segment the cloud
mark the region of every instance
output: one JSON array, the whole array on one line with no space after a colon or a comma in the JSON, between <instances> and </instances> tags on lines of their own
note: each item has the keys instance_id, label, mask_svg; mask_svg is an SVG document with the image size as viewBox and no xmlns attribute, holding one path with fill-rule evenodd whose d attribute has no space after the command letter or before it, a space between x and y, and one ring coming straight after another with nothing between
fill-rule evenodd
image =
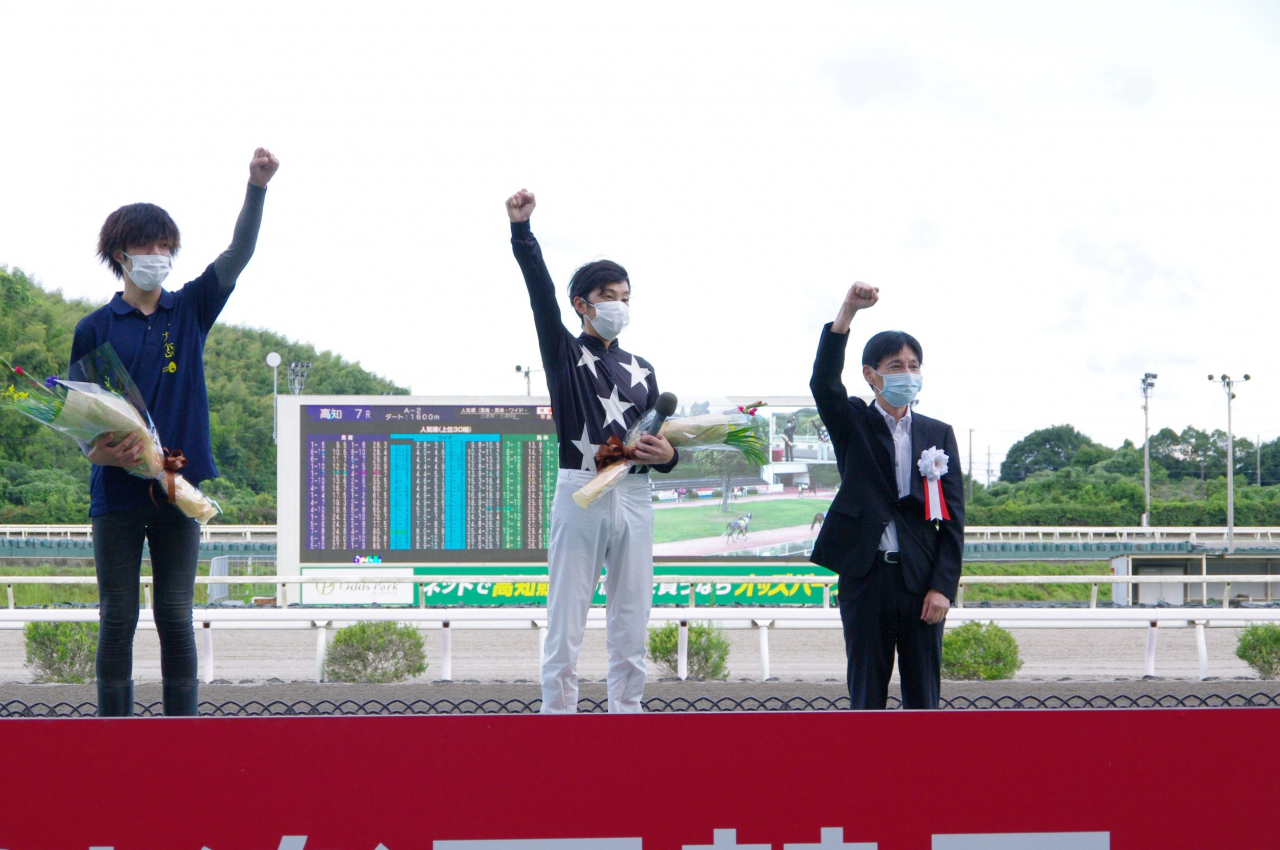
<instances>
[{"instance_id":1,"label":"cloud","mask_svg":"<svg viewBox=\"0 0 1280 850\"><path fill-rule=\"evenodd\" d=\"M921 74L918 62L913 57L885 52L874 52L854 56L832 66L829 71L838 93L843 100L852 106L863 106L878 100L889 100L916 92L921 86Z\"/></svg>"},{"instance_id":2,"label":"cloud","mask_svg":"<svg viewBox=\"0 0 1280 850\"><path fill-rule=\"evenodd\" d=\"M1067 231L1060 240L1067 254L1080 265L1105 272L1125 284L1120 294L1130 298L1178 295L1185 296L1200 289L1200 285L1190 273L1157 263L1139 243L1129 240L1119 240L1104 243L1079 231Z\"/></svg>"},{"instance_id":3,"label":"cloud","mask_svg":"<svg viewBox=\"0 0 1280 850\"><path fill-rule=\"evenodd\" d=\"M1150 74L1143 71L1129 69L1118 66L1113 66L1103 71L1103 84L1109 96L1120 103L1132 109L1140 108L1152 102L1155 95L1155 84Z\"/></svg>"},{"instance_id":4,"label":"cloud","mask_svg":"<svg viewBox=\"0 0 1280 850\"><path fill-rule=\"evenodd\" d=\"M902 248L918 250L927 250L938 245L939 241L939 227L937 221L930 219L922 219L912 223L902 243Z\"/></svg>"}]
</instances>

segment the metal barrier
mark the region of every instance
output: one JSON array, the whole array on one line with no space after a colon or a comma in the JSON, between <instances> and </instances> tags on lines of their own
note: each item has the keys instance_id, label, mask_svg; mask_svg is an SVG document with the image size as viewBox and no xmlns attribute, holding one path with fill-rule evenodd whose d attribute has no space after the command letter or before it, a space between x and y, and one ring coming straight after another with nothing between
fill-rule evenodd
<instances>
[{"instance_id":1,"label":"metal barrier","mask_svg":"<svg viewBox=\"0 0 1280 850\"><path fill-rule=\"evenodd\" d=\"M201 716L240 717L279 716L532 714L540 711L541 699L468 699L342 700L293 701L269 700L201 702L199 708ZM1191 695L1098 695L969 697L961 696L940 699L940 709L951 710L1033 709L1038 710L1082 709L1280 707L1280 693ZM649 698L642 701L645 712L728 712L829 711L849 710L849 697L727 697ZM26 703L20 700L0 701L0 718L96 717L96 703L88 702ZM579 699L579 713L607 713L607 700ZM135 703L135 716L152 717L162 716L162 702ZM890 695L886 707L896 710L902 708L900 698Z\"/></svg>"},{"instance_id":2,"label":"metal barrier","mask_svg":"<svg viewBox=\"0 0 1280 850\"><path fill-rule=\"evenodd\" d=\"M1280 622L1280 608L1229 608L1229 589L1231 582L1280 583L1280 576L965 576L961 584L1093 584L1094 590L1089 608L964 607L962 597L947 617L947 628L971 621L998 623L1007 628L1148 628L1145 675L1154 675L1158 628L1195 628L1201 680L1209 677L1206 627L1236 628L1255 622ZM336 624L366 621L406 622L441 630L442 679L452 680L452 629L457 628L533 628L539 631L539 658L547 636L545 608L365 607L287 607L287 585L331 582L329 577L295 576L287 577L197 577L197 583L277 584L282 608L197 608L193 619L201 625L203 679L213 681L213 626L238 628L314 628L317 636L316 678L322 682L328 629ZM687 678L688 623L715 622L729 628L755 628L759 635L762 682L770 678L768 635L772 628L842 629L839 612L830 606L830 585L839 580L834 576L662 576L664 582L689 584L690 604L686 607L655 607L649 620L653 624L677 623L679 630L678 677ZM1211 581L1225 584L1228 591L1221 608L1127 607L1099 608L1095 605L1098 584L1191 583ZM768 581L790 584L824 584L823 607L695 607L692 597L698 584L762 583ZM27 583L77 584L95 582L93 577L34 577L0 577L8 586L10 609L0 611L0 628L15 628L32 621L96 621L96 609L18 609L13 606L12 585ZM362 576L365 581L415 583L475 580L476 576L369 576ZM596 629L605 628L605 609L591 609L586 627ZM484 576L486 581L530 581L544 576ZM146 608L150 608L151 576L142 578ZM154 628L153 620L143 617L138 626Z\"/></svg>"}]
</instances>

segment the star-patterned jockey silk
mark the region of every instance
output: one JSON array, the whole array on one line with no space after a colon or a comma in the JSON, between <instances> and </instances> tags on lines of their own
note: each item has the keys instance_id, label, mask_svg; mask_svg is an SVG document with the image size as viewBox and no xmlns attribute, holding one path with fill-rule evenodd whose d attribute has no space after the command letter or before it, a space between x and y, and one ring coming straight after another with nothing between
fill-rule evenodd
<instances>
[{"instance_id":1,"label":"star-patterned jockey silk","mask_svg":"<svg viewBox=\"0 0 1280 850\"><path fill-rule=\"evenodd\" d=\"M563 324L555 288L528 222L512 223L512 250L521 268L529 292L543 365L547 378L559 442L560 468L596 472L596 452L612 437L623 440L630 426L655 404L660 393L652 366L644 359L621 349L616 340L606 348L604 341L584 333L576 335ZM652 468L665 473L676 467L678 455L667 464ZM649 466L635 466L631 472L648 472Z\"/></svg>"}]
</instances>

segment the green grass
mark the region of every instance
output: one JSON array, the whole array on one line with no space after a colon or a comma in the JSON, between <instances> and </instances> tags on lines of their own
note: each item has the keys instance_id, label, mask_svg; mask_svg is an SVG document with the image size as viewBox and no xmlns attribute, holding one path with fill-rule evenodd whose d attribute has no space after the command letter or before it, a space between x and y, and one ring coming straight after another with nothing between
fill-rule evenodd
<instances>
[{"instance_id":1,"label":"green grass","mask_svg":"<svg viewBox=\"0 0 1280 850\"><path fill-rule=\"evenodd\" d=\"M965 584L965 603L988 601L1049 601L1056 602L1079 601L1087 602L1090 598L1091 586L1087 584L1057 584L981 585ZM1110 565L1106 562L1063 563L1059 562L966 562L963 566L963 576L1081 575L1110 575ZM1099 585L1098 602L1111 601L1111 585Z\"/></svg>"},{"instance_id":2,"label":"green grass","mask_svg":"<svg viewBox=\"0 0 1280 850\"><path fill-rule=\"evenodd\" d=\"M33 585L13 585L14 601L16 606L41 606L74 603L96 604L98 600L98 589L95 583L74 585L37 584ZM10 566L0 560L0 576L95 576L95 570L90 561L84 566L57 566L48 564L37 566ZM194 604L206 604L208 596L208 585L197 584L195 588ZM198 566L198 575L207 576L209 572L209 562L201 562ZM7 607L8 601L2 581L0 584L0 606ZM144 562L142 569L142 575L151 575L150 565Z\"/></svg>"},{"instance_id":3,"label":"green grass","mask_svg":"<svg viewBox=\"0 0 1280 850\"><path fill-rule=\"evenodd\" d=\"M781 498L776 500L754 501L730 505L730 513L720 513L718 499L715 503L696 507L669 508L655 511L655 525L654 542L657 544L723 535L728 522L749 512L753 514L750 528L752 532L802 525L809 526L815 514L825 512L830 504L830 500L815 498Z\"/></svg>"}]
</instances>

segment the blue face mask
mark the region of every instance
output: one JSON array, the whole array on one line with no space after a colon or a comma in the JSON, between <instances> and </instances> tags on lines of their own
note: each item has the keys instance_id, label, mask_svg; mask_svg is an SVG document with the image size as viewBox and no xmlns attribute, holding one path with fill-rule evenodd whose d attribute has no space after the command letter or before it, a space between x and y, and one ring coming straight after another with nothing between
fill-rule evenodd
<instances>
[{"instance_id":1,"label":"blue face mask","mask_svg":"<svg viewBox=\"0 0 1280 850\"><path fill-rule=\"evenodd\" d=\"M880 393L885 402L892 407L899 408L908 406L917 396L922 386L922 376L918 373L907 372L884 375L874 372L882 377L884 386Z\"/></svg>"}]
</instances>

